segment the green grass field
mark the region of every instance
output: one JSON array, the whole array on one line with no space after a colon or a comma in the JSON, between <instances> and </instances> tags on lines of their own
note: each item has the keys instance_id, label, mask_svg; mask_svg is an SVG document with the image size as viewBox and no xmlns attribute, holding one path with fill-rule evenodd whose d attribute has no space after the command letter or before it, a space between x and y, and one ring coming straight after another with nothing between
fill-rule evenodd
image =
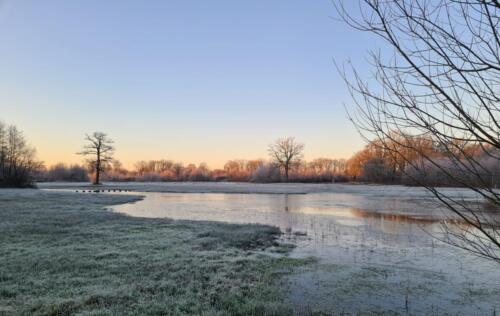
<instances>
[{"instance_id":1,"label":"green grass field","mask_svg":"<svg viewBox=\"0 0 500 316\"><path fill-rule=\"evenodd\" d=\"M0 315L22 314L37 315L135 315L139 314L162 315L287 315L293 313L286 300L287 286L283 277L305 261L263 254L261 250L272 248L286 252L286 248L275 241L280 230L272 227L257 225L236 225L208 222L196 222L133 218L106 210L105 206L137 200L135 196L61 193L33 190L0 190Z\"/></svg>"}]
</instances>

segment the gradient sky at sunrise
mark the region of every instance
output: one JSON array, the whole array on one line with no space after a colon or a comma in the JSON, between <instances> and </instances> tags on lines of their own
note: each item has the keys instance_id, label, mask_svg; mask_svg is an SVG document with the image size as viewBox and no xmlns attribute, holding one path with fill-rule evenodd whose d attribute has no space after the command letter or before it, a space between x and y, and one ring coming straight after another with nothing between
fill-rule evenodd
<instances>
[{"instance_id":1,"label":"gradient sky at sunrise","mask_svg":"<svg viewBox=\"0 0 500 316\"><path fill-rule=\"evenodd\" d=\"M347 157L364 145L346 116L342 102L351 103L346 89L335 69L333 58L341 62L349 59L365 64L366 51L374 46L374 37L353 30L333 19L334 8L330 0L256 1L103 1L99 0L63 1L52 0L36 1L0 0L0 120L18 126L37 149L38 156L49 165L58 161L79 162L83 159L75 154L81 147L84 134L96 131L106 132L116 143L116 157L129 167L137 160L162 158L196 163L206 162L212 167L221 167L229 158L267 158L267 145L278 137L293 136L306 144L305 156L308 160L319 156L335 158Z\"/></svg>"}]
</instances>

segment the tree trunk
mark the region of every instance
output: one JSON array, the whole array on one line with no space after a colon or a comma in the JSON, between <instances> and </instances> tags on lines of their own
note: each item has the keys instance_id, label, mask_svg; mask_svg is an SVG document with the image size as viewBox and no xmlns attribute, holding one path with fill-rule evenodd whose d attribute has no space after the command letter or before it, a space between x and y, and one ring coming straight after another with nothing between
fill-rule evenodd
<instances>
[{"instance_id":1,"label":"tree trunk","mask_svg":"<svg viewBox=\"0 0 500 316\"><path fill-rule=\"evenodd\" d=\"M100 153L98 150L97 154L96 167L96 173L95 178L94 185L98 185L100 182L100 163L101 165L100 157Z\"/></svg>"}]
</instances>

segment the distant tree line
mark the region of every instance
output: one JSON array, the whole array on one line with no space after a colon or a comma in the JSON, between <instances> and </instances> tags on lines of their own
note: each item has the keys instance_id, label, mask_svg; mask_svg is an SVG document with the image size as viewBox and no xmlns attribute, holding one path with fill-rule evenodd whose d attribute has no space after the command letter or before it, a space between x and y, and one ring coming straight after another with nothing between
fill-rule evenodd
<instances>
[{"instance_id":1,"label":"distant tree line","mask_svg":"<svg viewBox=\"0 0 500 316\"><path fill-rule=\"evenodd\" d=\"M89 177L89 171L87 167L81 165L75 164L69 165L62 163L58 163L48 168L43 167L37 172L36 177L38 181L52 181L75 182L88 182L90 178Z\"/></svg>"},{"instance_id":2,"label":"distant tree line","mask_svg":"<svg viewBox=\"0 0 500 316\"><path fill-rule=\"evenodd\" d=\"M32 186L35 181L58 181L81 182L120 181L159 182L164 181L219 181L264 183L287 182L314 183L348 182L361 182L387 184L447 186L464 186L473 182L476 187L500 187L500 164L493 157L498 154L495 149L468 142L456 143L458 150L450 157L449 149L444 149L429 135L411 136L391 133L391 140L385 140L383 144L378 139L370 142L361 150L348 159L319 158L309 161L304 160L302 153L305 146L291 138L281 138L269 146L269 160L261 159L248 160L240 159L230 160L220 169L210 169L205 163L197 164L186 164L164 159L137 162L132 170L127 169L117 160L112 158L113 142L103 133L94 133L86 137L87 143L82 151L88 158L83 165L58 163L47 168L36 159L34 149L29 146L21 132L14 126L10 126L0 123L0 187L23 187ZM471 174L471 159L480 162L483 168ZM464 158L461 164L456 164L456 157L462 154ZM392 151L398 151L400 155L393 155Z\"/></svg>"},{"instance_id":3,"label":"distant tree line","mask_svg":"<svg viewBox=\"0 0 500 316\"><path fill-rule=\"evenodd\" d=\"M92 178L94 184L99 184L101 180L108 181L138 181L145 182L168 181L219 181L267 183L274 182L343 182L348 180L345 175L346 159L337 159L319 158L309 162L302 160L303 145L291 137L279 139L269 146L270 160L259 159L251 160L229 160L222 169L210 169L205 163L184 165L183 163L163 159L159 160L140 161L136 163L133 170L124 169L120 162L112 157L114 151L113 142L105 133L98 132L85 136L86 144L81 154L87 157L84 165L67 165L60 163L38 172L37 181L88 181Z\"/></svg>"},{"instance_id":4,"label":"distant tree line","mask_svg":"<svg viewBox=\"0 0 500 316\"><path fill-rule=\"evenodd\" d=\"M22 133L16 126L3 124L5 123L0 122L0 187L28 187L33 186L34 175L41 165L41 164L36 158L34 149L28 145Z\"/></svg>"},{"instance_id":5,"label":"distant tree line","mask_svg":"<svg viewBox=\"0 0 500 316\"><path fill-rule=\"evenodd\" d=\"M272 161L267 161L263 159L248 160L240 159L227 161L222 169L209 169L206 164L201 164L197 166L193 164L184 165L180 163L167 160L160 160L140 161L135 166L135 170L129 173L136 181L220 181L243 182L253 182L262 183L286 181L286 174L281 171L280 165ZM297 162L289 168L288 182L321 182L346 181L345 174L346 162L344 159L336 160L338 159L319 158L310 162L304 161ZM116 180L118 178L116 173L112 171L106 175L111 176Z\"/></svg>"},{"instance_id":6,"label":"distant tree line","mask_svg":"<svg viewBox=\"0 0 500 316\"><path fill-rule=\"evenodd\" d=\"M354 154L347 162L346 176L353 181L361 181L375 183L417 185L462 187L472 185L476 187L500 187L500 165L494 156L499 154L498 149L471 142L465 142L455 141L456 151L450 152L449 148L444 148L429 134L416 136L402 135L392 132L390 139L370 141L364 149ZM471 161L481 165L481 168L475 168ZM396 151L400 155L393 155Z\"/></svg>"},{"instance_id":7,"label":"distant tree line","mask_svg":"<svg viewBox=\"0 0 500 316\"><path fill-rule=\"evenodd\" d=\"M387 141L382 145L379 140L371 141L361 150L348 159L319 158L309 161L302 160L303 144L297 143L294 138L282 138L269 146L269 160L261 159L248 160L240 159L230 160L220 169L211 169L205 163L197 164L185 164L166 159L143 161L137 162L132 170L125 169L117 159L112 159L109 154L112 141L102 133L95 133L90 136L94 141L88 143L92 146L101 142L106 144L107 154L100 153L99 163L97 163L97 151L95 147L84 165L67 165L60 163L48 168L40 168L36 177L38 181L65 181L86 182L92 178L95 184L97 179L108 181L137 181L141 182L208 181L248 182L263 183L288 182L310 183L359 182L390 184L448 186L463 186L462 182L470 183L469 172L466 167L460 168L449 159L447 150L443 150L429 135L410 137L393 132L390 137L398 140L391 143ZM475 177L477 187L500 186L500 166L483 147L465 142L460 145L462 151L482 162L487 167L481 170L482 178ZM393 155L391 150L396 150L403 154L398 156ZM432 163L421 155L425 151L425 157L433 157ZM100 176L95 175L98 169ZM455 177L448 177L452 173ZM392 146L390 151L387 146Z\"/></svg>"},{"instance_id":8,"label":"distant tree line","mask_svg":"<svg viewBox=\"0 0 500 316\"><path fill-rule=\"evenodd\" d=\"M210 169L205 163L197 164L185 164L168 160L153 160L137 162L132 170L125 169L120 162L115 160L104 168L101 177L102 181L128 181L149 182L222 181L268 183L285 181L285 175L280 171L280 167L275 163L261 159L249 160L238 159L228 161L222 169ZM294 165L289 171L289 182L344 182L348 180L345 175L346 159L338 159L318 158L309 162L303 161ZM94 172L90 165L68 165L59 163L38 173L37 180L42 181L67 181L84 182L94 178Z\"/></svg>"}]
</instances>

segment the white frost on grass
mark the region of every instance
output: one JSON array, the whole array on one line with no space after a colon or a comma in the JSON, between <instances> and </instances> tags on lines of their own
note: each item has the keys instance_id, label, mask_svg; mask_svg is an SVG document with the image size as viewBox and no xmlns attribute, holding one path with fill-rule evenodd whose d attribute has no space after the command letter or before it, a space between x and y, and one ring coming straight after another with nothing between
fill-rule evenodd
<instances>
[{"instance_id":1,"label":"white frost on grass","mask_svg":"<svg viewBox=\"0 0 500 316\"><path fill-rule=\"evenodd\" d=\"M280 257L272 257L259 254L260 250L276 244L277 228L260 225L233 225L210 222L197 222L136 218L103 210L104 206L138 200L135 195L82 194L33 190L0 190L0 313L27 315L65 315L78 314L135 315L172 313L178 315L208 315L258 314L289 315L293 310L285 300L285 289L279 286L281 277L303 261Z\"/></svg>"}]
</instances>

